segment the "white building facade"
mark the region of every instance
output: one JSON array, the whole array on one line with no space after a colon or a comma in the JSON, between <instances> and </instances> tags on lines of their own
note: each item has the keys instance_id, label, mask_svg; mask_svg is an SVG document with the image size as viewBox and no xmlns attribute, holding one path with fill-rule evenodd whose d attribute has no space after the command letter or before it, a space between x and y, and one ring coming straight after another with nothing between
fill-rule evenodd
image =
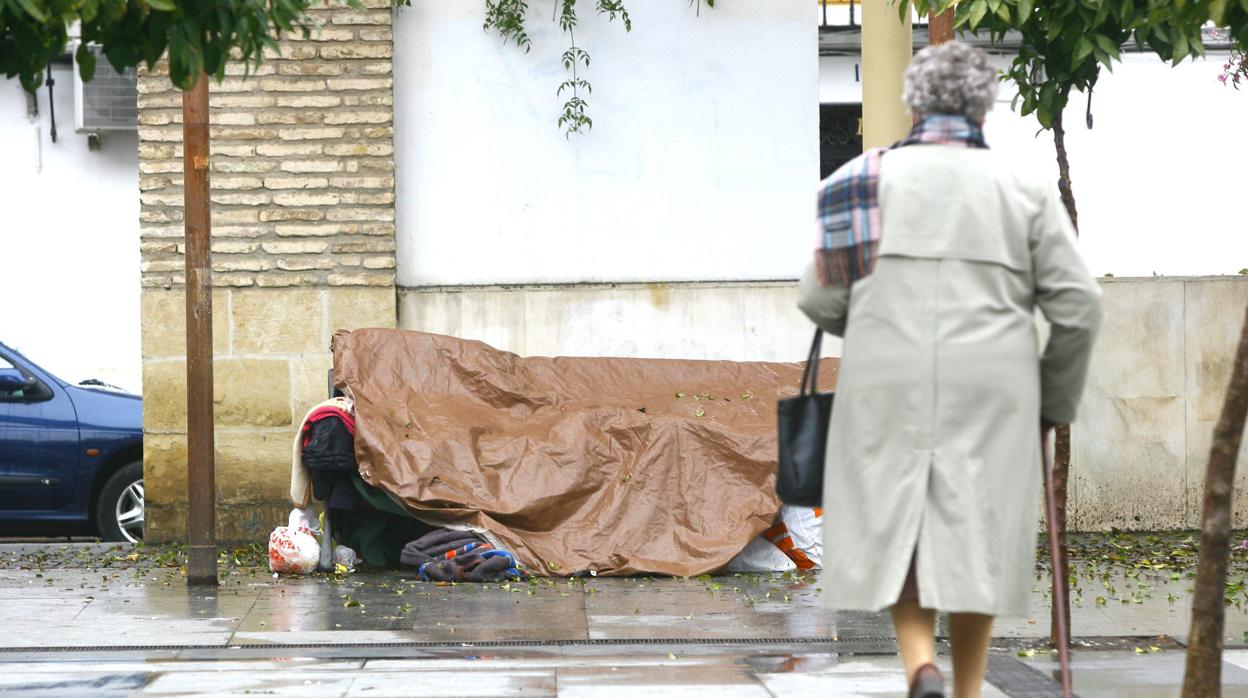
<instances>
[{"instance_id":1,"label":"white building facade","mask_svg":"<svg viewBox=\"0 0 1248 698\"><path fill-rule=\"evenodd\" d=\"M3 202L0 223L0 258L5 260L0 276L0 339L66 380L98 379L138 392L140 385L138 138L134 131L102 134L98 149L89 148L87 134L75 132L73 66L58 64L51 69L57 138L52 140L53 110L49 108L48 89L42 88L32 102L15 79L0 81L0 198Z\"/></svg>"}]
</instances>

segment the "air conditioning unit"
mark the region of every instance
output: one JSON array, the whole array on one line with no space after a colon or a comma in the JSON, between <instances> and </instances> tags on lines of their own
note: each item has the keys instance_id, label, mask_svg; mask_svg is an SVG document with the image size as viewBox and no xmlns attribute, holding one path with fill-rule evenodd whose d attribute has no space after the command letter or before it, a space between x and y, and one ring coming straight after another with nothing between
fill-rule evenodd
<instances>
[{"instance_id":1,"label":"air conditioning unit","mask_svg":"<svg viewBox=\"0 0 1248 698\"><path fill-rule=\"evenodd\" d=\"M133 67L120 74L116 71L98 46L91 45L87 48L95 55L97 60L94 76L89 82L82 82L76 57L74 63L75 126L77 132L133 131L137 129L137 72Z\"/></svg>"}]
</instances>

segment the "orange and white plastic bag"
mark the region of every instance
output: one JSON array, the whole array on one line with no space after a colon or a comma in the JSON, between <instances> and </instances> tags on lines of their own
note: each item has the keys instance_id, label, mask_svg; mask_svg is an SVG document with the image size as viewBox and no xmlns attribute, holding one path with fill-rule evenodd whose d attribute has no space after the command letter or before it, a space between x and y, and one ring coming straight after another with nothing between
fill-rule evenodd
<instances>
[{"instance_id":1,"label":"orange and white plastic bag","mask_svg":"<svg viewBox=\"0 0 1248 698\"><path fill-rule=\"evenodd\" d=\"M823 550L822 533L822 508L797 507L785 505L782 508L780 521L761 535L770 541L788 557L793 561L797 569L802 570L816 569L821 567Z\"/></svg>"},{"instance_id":2,"label":"orange and white plastic bag","mask_svg":"<svg viewBox=\"0 0 1248 698\"><path fill-rule=\"evenodd\" d=\"M727 568L729 572L778 572L816 569L821 567L823 550L822 539L822 509L799 507L785 505L776 524L749 543L746 548L731 561Z\"/></svg>"}]
</instances>

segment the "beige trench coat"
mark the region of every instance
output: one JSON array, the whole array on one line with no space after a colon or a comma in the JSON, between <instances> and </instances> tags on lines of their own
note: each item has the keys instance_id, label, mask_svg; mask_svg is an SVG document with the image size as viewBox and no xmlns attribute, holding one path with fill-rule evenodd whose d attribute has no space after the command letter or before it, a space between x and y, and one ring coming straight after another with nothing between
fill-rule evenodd
<instances>
[{"instance_id":1,"label":"beige trench coat","mask_svg":"<svg viewBox=\"0 0 1248 698\"><path fill-rule=\"evenodd\" d=\"M819 287L809 267L801 280L800 308L822 329L845 338L828 444L824 500L825 550L823 584L829 606L840 609L878 610L896 602L914 555L921 606L945 611L1020 616L1029 612L1042 489L1040 418L1067 424L1074 419L1100 317L1100 291L1076 249L1073 229L1053 184L1021 172L1005 156L990 150L924 144L891 151L882 159L880 186L882 241L876 271L848 288ZM1033 312L1038 307L1052 327L1041 356Z\"/></svg>"}]
</instances>

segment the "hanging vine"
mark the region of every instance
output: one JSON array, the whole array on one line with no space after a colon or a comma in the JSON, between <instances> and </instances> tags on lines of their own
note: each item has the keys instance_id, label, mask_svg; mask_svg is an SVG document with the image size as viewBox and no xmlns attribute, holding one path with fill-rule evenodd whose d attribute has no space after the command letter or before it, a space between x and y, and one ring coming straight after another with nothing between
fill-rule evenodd
<instances>
[{"instance_id":1,"label":"hanging vine","mask_svg":"<svg viewBox=\"0 0 1248 698\"><path fill-rule=\"evenodd\" d=\"M569 46L562 54L562 63L569 76L557 88L556 95L566 99L557 122L567 138L574 134L580 134L592 129L593 121L589 115L587 97L592 94L592 85L580 72L590 67L590 54L576 42L575 32L578 22L576 6L577 0L554 0L553 17L567 37ZM486 13L483 27L485 31L495 33L505 42L513 43L527 53L532 49L532 42L527 32L526 23L529 6L528 0L485 0ZM621 20L626 33L632 30L632 19L622 0L595 0L595 9L599 15L605 15L609 21ZM703 2L709 7L714 7L716 0L690 0L690 4L699 8Z\"/></svg>"},{"instance_id":2,"label":"hanging vine","mask_svg":"<svg viewBox=\"0 0 1248 698\"><path fill-rule=\"evenodd\" d=\"M569 37L570 47L563 53L562 60L566 70L570 71L570 77L558 86L557 95L562 96L565 90L570 91L570 96L564 105L562 114L558 120L558 125L565 130L565 137L569 138L574 133L581 133L592 128L592 120L586 113L587 103L581 95L581 89L587 94L592 94L592 87L589 82L579 76L577 66L582 63L587 70L590 60L588 53L576 45L574 31L577 21L575 10L575 0L561 0L562 11L559 18L559 25ZM561 4L557 0L556 7Z\"/></svg>"}]
</instances>

